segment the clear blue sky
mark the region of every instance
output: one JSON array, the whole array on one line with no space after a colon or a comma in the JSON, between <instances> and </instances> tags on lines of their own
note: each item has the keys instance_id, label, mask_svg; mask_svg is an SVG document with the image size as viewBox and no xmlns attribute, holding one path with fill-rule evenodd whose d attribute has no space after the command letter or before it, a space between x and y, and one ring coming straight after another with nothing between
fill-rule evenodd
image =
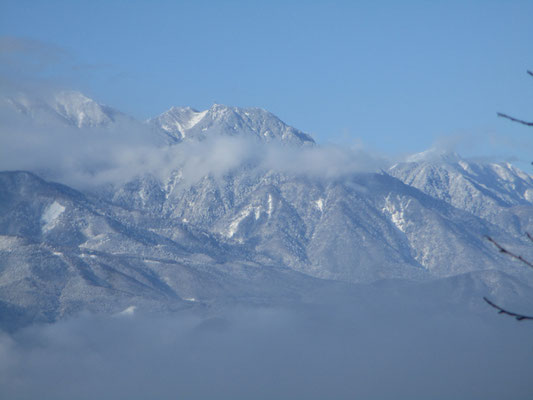
<instances>
[{"instance_id":1,"label":"clear blue sky","mask_svg":"<svg viewBox=\"0 0 533 400\"><path fill-rule=\"evenodd\" d=\"M533 79L525 74L526 69L533 69L533 1L128 1L47 1L1 0L0 5L0 35L38 40L50 55L20 74L55 77L100 101L142 119L161 113L173 105L189 105L198 109L208 108L212 103L266 108L290 124L312 134L319 142L362 143L367 147L385 152L423 151L443 136L466 139L462 144L464 152L468 143L490 147L486 152L510 154L517 148L527 149L532 155L533 130L496 118L497 110L533 120ZM506 140L513 144L508 150Z\"/></svg>"}]
</instances>

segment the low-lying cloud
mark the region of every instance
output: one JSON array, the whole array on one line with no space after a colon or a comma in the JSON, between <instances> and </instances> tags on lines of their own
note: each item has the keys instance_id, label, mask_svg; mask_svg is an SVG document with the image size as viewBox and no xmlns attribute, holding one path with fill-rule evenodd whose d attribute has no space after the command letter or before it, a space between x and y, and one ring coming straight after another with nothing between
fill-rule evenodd
<instances>
[{"instance_id":1,"label":"low-lying cloud","mask_svg":"<svg viewBox=\"0 0 533 400\"><path fill-rule=\"evenodd\" d=\"M531 344L531 327L493 314L484 317L463 312L424 313L389 305L368 310L356 305L340 304L286 308L234 309L210 318L192 315L95 317L85 316L47 326L34 326L10 335L0 335L0 397L23 399L177 399L403 399L473 399L530 398L532 393L533 351Z\"/></svg>"}]
</instances>

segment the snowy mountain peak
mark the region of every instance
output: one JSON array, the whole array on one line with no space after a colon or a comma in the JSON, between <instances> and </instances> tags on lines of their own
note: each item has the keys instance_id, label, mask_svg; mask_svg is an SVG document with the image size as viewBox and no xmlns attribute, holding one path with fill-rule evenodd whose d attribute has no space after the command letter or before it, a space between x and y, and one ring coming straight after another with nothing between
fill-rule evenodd
<instances>
[{"instance_id":1,"label":"snowy mountain peak","mask_svg":"<svg viewBox=\"0 0 533 400\"><path fill-rule=\"evenodd\" d=\"M155 123L155 125L177 139L182 140L187 136L187 131L191 129L207 114L208 110L202 111L201 112L188 106L186 107L173 107L166 112L148 122Z\"/></svg>"},{"instance_id":2,"label":"snowy mountain peak","mask_svg":"<svg viewBox=\"0 0 533 400\"><path fill-rule=\"evenodd\" d=\"M19 112L39 122L50 121L57 121L80 128L85 127L93 127L106 125L115 121L116 116L120 114L119 112L99 103L77 91L60 91L55 93L38 96L32 96L22 93L8 98L7 102Z\"/></svg>"},{"instance_id":3,"label":"snowy mountain peak","mask_svg":"<svg viewBox=\"0 0 533 400\"><path fill-rule=\"evenodd\" d=\"M259 108L245 108L233 107L214 103L208 110L198 111L190 107L174 107L149 121L153 125L162 130L170 137L177 141L181 141L185 139L196 140L202 140L211 135L250 136L264 142L277 141L288 144L311 145L315 143L310 136L286 124L270 112Z\"/></svg>"},{"instance_id":4,"label":"snowy mountain peak","mask_svg":"<svg viewBox=\"0 0 533 400\"><path fill-rule=\"evenodd\" d=\"M463 159L454 153L439 153L431 150L412 157L406 162L396 164L388 170L389 174L433 197L443 200L458 208L479 216L499 225L503 224L502 219L514 219L513 214L509 212L509 207L526 207L526 213L531 213L531 206L533 202L533 177L507 163L493 163L479 162Z\"/></svg>"},{"instance_id":5,"label":"snowy mountain peak","mask_svg":"<svg viewBox=\"0 0 533 400\"><path fill-rule=\"evenodd\" d=\"M455 152L450 150L435 148L430 149L419 153L414 154L407 158L406 162L458 162L462 160L462 157Z\"/></svg>"},{"instance_id":6,"label":"snowy mountain peak","mask_svg":"<svg viewBox=\"0 0 533 400\"><path fill-rule=\"evenodd\" d=\"M53 101L52 106L57 113L67 120L78 127L94 126L104 125L113 121L113 111L108 107L102 105L80 93L75 91L63 91L56 94Z\"/></svg>"}]
</instances>

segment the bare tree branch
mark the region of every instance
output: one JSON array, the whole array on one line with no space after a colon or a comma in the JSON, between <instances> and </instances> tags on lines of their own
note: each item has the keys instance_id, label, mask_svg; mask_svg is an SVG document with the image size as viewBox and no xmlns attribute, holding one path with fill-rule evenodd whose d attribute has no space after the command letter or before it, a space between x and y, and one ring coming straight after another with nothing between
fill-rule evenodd
<instances>
[{"instance_id":1,"label":"bare tree branch","mask_svg":"<svg viewBox=\"0 0 533 400\"><path fill-rule=\"evenodd\" d=\"M511 311L505 309L497 305L485 297L482 298L492 307L498 310L499 314L503 314L508 315L513 317L519 321L526 320L533 320L533 316L528 316L521 314L515 313ZM513 253L509 251L489 236L486 236L487 239L497 247L500 253L503 253L519 261L532 268L533 268L533 263L525 259L521 256ZM533 242L533 237L530 233L526 232L527 237Z\"/></svg>"},{"instance_id":2,"label":"bare tree branch","mask_svg":"<svg viewBox=\"0 0 533 400\"><path fill-rule=\"evenodd\" d=\"M489 236L486 236L487 239L497 247L500 252L505 254L515 259L520 261L526 265L532 268L533 268L533 263L525 259L520 255L517 255L511 252L506 249L493 239ZM527 234L531 241L532 240L533 240L532 236L529 233Z\"/></svg>"},{"instance_id":3,"label":"bare tree branch","mask_svg":"<svg viewBox=\"0 0 533 400\"><path fill-rule=\"evenodd\" d=\"M514 122L520 123L525 125L528 126L533 126L533 122L529 122L515 118L505 114L501 113L497 113L498 116L501 117L506 118Z\"/></svg>"},{"instance_id":4,"label":"bare tree branch","mask_svg":"<svg viewBox=\"0 0 533 400\"><path fill-rule=\"evenodd\" d=\"M521 256L509 251L489 236L486 236L487 239L497 247L500 253L503 253L521 262L531 268L533 268L533 263L525 259ZM511 316L515 318L519 321L526 320L533 320L533 316L528 316L516 313L506 310L492 302L485 297L482 298L492 307L498 310L500 314L503 314ZM533 126L533 122L530 122L518 119L502 113L497 113L498 117L502 117L521 124L528 126ZM527 237L533 242L533 237L530 233L526 232ZM533 71L527 70L527 74L533 77Z\"/></svg>"},{"instance_id":5,"label":"bare tree branch","mask_svg":"<svg viewBox=\"0 0 533 400\"><path fill-rule=\"evenodd\" d=\"M503 314L511 316L515 318L519 321L526 320L533 320L533 316L528 316L520 314L519 314L506 310L499 306L494 303L485 297L482 298L492 307L498 310L499 314Z\"/></svg>"}]
</instances>

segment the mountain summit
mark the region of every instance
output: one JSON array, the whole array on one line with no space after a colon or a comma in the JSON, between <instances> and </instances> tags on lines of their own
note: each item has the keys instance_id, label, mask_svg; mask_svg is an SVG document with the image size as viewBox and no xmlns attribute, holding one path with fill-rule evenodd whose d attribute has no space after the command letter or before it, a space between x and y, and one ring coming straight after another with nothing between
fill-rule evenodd
<instances>
[{"instance_id":1,"label":"mountain summit","mask_svg":"<svg viewBox=\"0 0 533 400\"><path fill-rule=\"evenodd\" d=\"M203 140L209 135L227 135L232 136L251 135L263 142L279 141L286 144L305 145L314 145L314 141L309 135L286 124L270 112L259 108L243 108L214 104L210 109L202 111L198 111L189 107L174 107L149 121L153 126L164 131L172 141L176 142L184 140Z\"/></svg>"},{"instance_id":2,"label":"mountain summit","mask_svg":"<svg viewBox=\"0 0 533 400\"><path fill-rule=\"evenodd\" d=\"M215 104L205 111L198 111L190 107L173 107L167 111L145 122L138 121L112 108L102 104L77 91L60 91L39 95L32 95L21 93L3 99L5 104L38 125L60 124L78 128L90 128L111 127L118 123L128 122L128 129L145 129L148 125L157 138L162 138L164 143L173 144L186 140L200 141L214 135L253 137L264 143L273 142L292 145L314 145L315 143L311 136L286 124L273 114L260 108L241 108Z\"/></svg>"},{"instance_id":3,"label":"mountain summit","mask_svg":"<svg viewBox=\"0 0 533 400\"><path fill-rule=\"evenodd\" d=\"M507 163L497 163L477 162L463 159L454 153L444 153L437 157L431 151L410 158L405 162L394 165L389 169L388 173L408 185L416 188L425 193L448 203L455 207L466 211L507 229L517 232L530 230L532 225L528 218L522 218L520 214L530 215L533 202L533 177Z\"/></svg>"},{"instance_id":4,"label":"mountain summit","mask_svg":"<svg viewBox=\"0 0 533 400\"><path fill-rule=\"evenodd\" d=\"M39 123L58 121L62 123L80 128L104 126L115 122L118 117L125 117L125 115L114 109L105 105L101 104L79 92L75 91L61 91L41 96L30 96L26 94L20 94L7 98L7 102L18 111Z\"/></svg>"}]
</instances>

